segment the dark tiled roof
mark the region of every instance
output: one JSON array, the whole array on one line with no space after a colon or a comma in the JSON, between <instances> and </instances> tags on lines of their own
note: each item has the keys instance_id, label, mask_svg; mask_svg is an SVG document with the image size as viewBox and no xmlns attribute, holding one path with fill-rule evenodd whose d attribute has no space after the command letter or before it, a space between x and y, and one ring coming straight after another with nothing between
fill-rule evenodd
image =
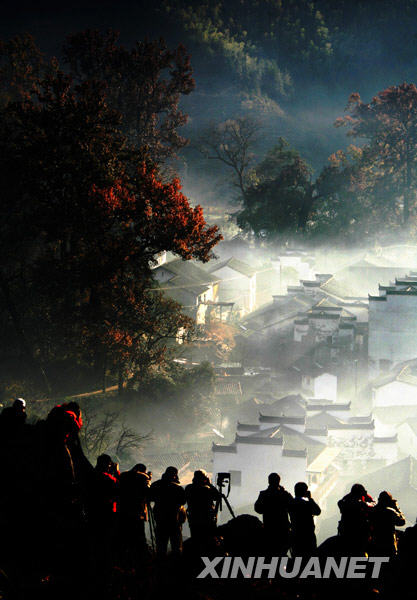
<instances>
[{"instance_id":1,"label":"dark tiled roof","mask_svg":"<svg viewBox=\"0 0 417 600\"><path fill-rule=\"evenodd\" d=\"M318 312L319 311L314 311L314 313L309 313L309 318L312 319L318 319L333 320L337 320L341 317L340 316L339 314L330 313L322 311Z\"/></svg>"},{"instance_id":2,"label":"dark tiled roof","mask_svg":"<svg viewBox=\"0 0 417 600\"><path fill-rule=\"evenodd\" d=\"M305 430L305 434L309 436L327 436L328 432L327 427L317 428L310 427L306 427Z\"/></svg>"},{"instance_id":3,"label":"dark tiled roof","mask_svg":"<svg viewBox=\"0 0 417 600\"><path fill-rule=\"evenodd\" d=\"M211 275L207 270L200 267L188 260L177 259L166 263L157 269L165 269L177 275L182 276L200 285L207 285L219 281L219 278Z\"/></svg>"},{"instance_id":4,"label":"dark tiled roof","mask_svg":"<svg viewBox=\"0 0 417 600\"><path fill-rule=\"evenodd\" d=\"M327 400L319 401L321 400L312 400L307 403L307 407L306 407L308 411L345 411L350 409L351 404L350 402L344 403L332 403Z\"/></svg>"},{"instance_id":5,"label":"dark tiled roof","mask_svg":"<svg viewBox=\"0 0 417 600\"><path fill-rule=\"evenodd\" d=\"M260 412L259 419L259 423L266 423L289 424L305 424L305 416L289 416L283 415L279 416L265 415Z\"/></svg>"},{"instance_id":6,"label":"dark tiled roof","mask_svg":"<svg viewBox=\"0 0 417 600\"><path fill-rule=\"evenodd\" d=\"M314 361L311 354L302 356L292 364L292 368L298 371L303 375L315 377L327 372L324 367Z\"/></svg>"},{"instance_id":7,"label":"dark tiled roof","mask_svg":"<svg viewBox=\"0 0 417 600\"><path fill-rule=\"evenodd\" d=\"M235 439L235 443L247 444L264 445L272 445L281 446L283 445L283 441L282 437L262 437L257 435L240 436L236 433Z\"/></svg>"},{"instance_id":8,"label":"dark tiled roof","mask_svg":"<svg viewBox=\"0 0 417 600\"><path fill-rule=\"evenodd\" d=\"M388 437L374 437L373 439L374 443L394 443L398 441L398 437L396 433L395 435Z\"/></svg>"},{"instance_id":9,"label":"dark tiled roof","mask_svg":"<svg viewBox=\"0 0 417 600\"><path fill-rule=\"evenodd\" d=\"M340 423L340 420L328 413L323 411L315 415L308 417L306 424L307 428L321 428L325 427L327 428Z\"/></svg>"},{"instance_id":10,"label":"dark tiled roof","mask_svg":"<svg viewBox=\"0 0 417 600\"><path fill-rule=\"evenodd\" d=\"M283 416L302 417L305 415L305 411L306 401L301 394L292 394L279 399L268 405L265 409L270 416Z\"/></svg>"},{"instance_id":11,"label":"dark tiled roof","mask_svg":"<svg viewBox=\"0 0 417 600\"><path fill-rule=\"evenodd\" d=\"M307 457L307 450L293 450L284 448L283 451L283 456L294 457Z\"/></svg>"},{"instance_id":12,"label":"dark tiled roof","mask_svg":"<svg viewBox=\"0 0 417 600\"><path fill-rule=\"evenodd\" d=\"M386 294L387 296L392 295L398 295L413 296L417 295L417 289L414 287L410 287L410 289L404 290L397 290L387 291Z\"/></svg>"},{"instance_id":13,"label":"dark tiled roof","mask_svg":"<svg viewBox=\"0 0 417 600\"><path fill-rule=\"evenodd\" d=\"M209 265L208 272L214 273L225 267L228 267L245 276L249 278L256 274L256 269L255 269L246 263L235 258L231 257L219 263L216 261L212 261L212 264Z\"/></svg>"},{"instance_id":14,"label":"dark tiled roof","mask_svg":"<svg viewBox=\"0 0 417 600\"><path fill-rule=\"evenodd\" d=\"M237 430L240 431L251 431L253 432L258 431L260 426L256 424L246 424L238 422L237 423Z\"/></svg>"},{"instance_id":15,"label":"dark tiled roof","mask_svg":"<svg viewBox=\"0 0 417 600\"><path fill-rule=\"evenodd\" d=\"M364 430L374 429L375 427L373 420L372 422L368 423L352 423L348 422L348 423L344 422L334 423L333 425L329 425L328 428L329 430L333 429L340 430L353 430L357 429Z\"/></svg>"},{"instance_id":16,"label":"dark tiled roof","mask_svg":"<svg viewBox=\"0 0 417 600\"><path fill-rule=\"evenodd\" d=\"M215 452L233 453L237 453L237 447L233 444L225 446L226 445L220 445L213 443L212 447L212 451Z\"/></svg>"}]
</instances>

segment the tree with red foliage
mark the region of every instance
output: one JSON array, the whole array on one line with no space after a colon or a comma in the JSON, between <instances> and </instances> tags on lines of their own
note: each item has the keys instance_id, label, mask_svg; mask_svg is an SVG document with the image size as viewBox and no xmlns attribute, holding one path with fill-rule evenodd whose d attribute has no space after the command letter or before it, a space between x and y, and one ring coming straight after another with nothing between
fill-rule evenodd
<instances>
[{"instance_id":1,"label":"tree with red foliage","mask_svg":"<svg viewBox=\"0 0 417 600\"><path fill-rule=\"evenodd\" d=\"M122 115L122 129L132 143L137 147L146 148L151 161L159 163L172 156L189 142L179 134L178 128L186 124L187 118L178 108L180 97L187 95L195 88L189 57L181 44L174 50L169 50L163 40L137 42L131 50L118 43L119 34L111 30L105 33L94 30L88 30L68 36L64 49L64 56L77 82L92 81L104 82L106 87L106 97L108 104Z\"/></svg>"},{"instance_id":2,"label":"tree with red foliage","mask_svg":"<svg viewBox=\"0 0 417 600\"><path fill-rule=\"evenodd\" d=\"M174 337L178 328L191 324L180 312L180 307L154 291L150 268L154 255L162 250L171 251L186 259L209 260L213 247L221 237L215 227L207 227L200 207L192 208L181 191L179 181L162 182L155 167L145 160L120 131L120 115L108 106L102 84L88 81L76 86L70 77L57 70L38 82L35 90L19 102L12 102L2 109L0 131L0 167L3 189L0 205L1 239L1 280L14 307L4 304L10 315L15 311L31 355L36 356L46 367L57 361L79 360L102 373L106 366L117 368L122 378L129 372L137 372L161 361L167 349L167 340Z\"/></svg>"},{"instance_id":3,"label":"tree with red foliage","mask_svg":"<svg viewBox=\"0 0 417 600\"><path fill-rule=\"evenodd\" d=\"M368 103L363 103L358 93L354 93L350 96L347 110L350 114L337 120L335 126L349 126L349 136L366 140L365 148L367 164L372 171L376 183L379 187L383 186L396 200L394 209L401 217L403 227L408 228L411 215L415 216L417 181L417 88L414 84L404 83L397 86L391 86L380 92Z\"/></svg>"}]
</instances>

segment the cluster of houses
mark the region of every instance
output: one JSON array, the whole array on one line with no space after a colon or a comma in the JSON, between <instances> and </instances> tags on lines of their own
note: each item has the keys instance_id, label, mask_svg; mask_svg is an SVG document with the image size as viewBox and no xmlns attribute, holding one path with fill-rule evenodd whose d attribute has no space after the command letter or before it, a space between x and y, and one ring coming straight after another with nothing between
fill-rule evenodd
<instances>
[{"instance_id":1,"label":"cluster of houses","mask_svg":"<svg viewBox=\"0 0 417 600\"><path fill-rule=\"evenodd\" d=\"M344 258L337 269L326 263L326 256L319 261L304 250L285 250L270 259L270 266L263 261L224 255L206 266L175 260L156 266L155 275L161 286L203 325L211 318L226 320L233 314L238 317L239 336L248 349L248 364L240 365L239 373L222 371L217 387L220 395L237 405L235 422L228 420L229 431L223 431L225 439L213 442L211 472L231 472L232 486L230 499L236 510L249 510L258 491L264 487L269 472L278 471L289 489L298 481L307 481L315 495L324 505L358 477L380 484L386 476L385 488L392 482L395 495L406 494L409 507L408 520L415 522L417 511L409 499L417 496L417 481L413 469L417 459L417 271L417 253L415 249L408 253L394 247L387 258L379 251L349 261ZM248 420L244 404L256 401L256 409ZM253 375L259 382L258 388L247 383ZM247 389L255 389L254 398L244 396Z\"/></svg>"},{"instance_id":2,"label":"cluster of houses","mask_svg":"<svg viewBox=\"0 0 417 600\"><path fill-rule=\"evenodd\" d=\"M197 325L204 325L211 318L217 318L221 320L228 320L233 312L241 316L254 310L257 305L257 270L246 263L231 256L227 260L210 262L208 266L204 268L193 261L186 261L179 259L175 259L156 266L153 271L154 277L169 296L182 305L185 312L195 319Z\"/></svg>"}]
</instances>

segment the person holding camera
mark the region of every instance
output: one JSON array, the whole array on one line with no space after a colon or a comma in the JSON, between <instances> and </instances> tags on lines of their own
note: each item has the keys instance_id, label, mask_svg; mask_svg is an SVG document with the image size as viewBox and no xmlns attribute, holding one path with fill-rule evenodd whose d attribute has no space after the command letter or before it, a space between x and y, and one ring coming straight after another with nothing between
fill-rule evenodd
<instances>
[{"instance_id":1,"label":"person holding camera","mask_svg":"<svg viewBox=\"0 0 417 600\"><path fill-rule=\"evenodd\" d=\"M150 488L149 499L155 503L153 511L156 524L156 538L157 554L159 558L164 558L167 553L168 542L170 541L172 553L177 556L181 554L182 550L182 526L186 519L185 505L186 501L185 493L183 488L180 484L177 467L169 466L163 474L160 480L153 483Z\"/></svg>"},{"instance_id":2,"label":"person holding camera","mask_svg":"<svg viewBox=\"0 0 417 600\"><path fill-rule=\"evenodd\" d=\"M257 500L254 506L256 512L263 515L266 549L269 555L274 556L286 556L290 545L290 528L289 513L291 504L293 499L291 494L280 484L280 476L276 473L271 473L268 477L268 488L260 492Z\"/></svg>"},{"instance_id":3,"label":"person holding camera","mask_svg":"<svg viewBox=\"0 0 417 600\"><path fill-rule=\"evenodd\" d=\"M338 501L338 506L341 513L341 517L338 527L338 533L341 537L345 550L351 556L363 556L368 550L371 537L371 524L372 512L375 507L375 503L362 484L355 483L352 487L350 492Z\"/></svg>"},{"instance_id":4,"label":"person holding camera","mask_svg":"<svg viewBox=\"0 0 417 600\"><path fill-rule=\"evenodd\" d=\"M215 535L216 527L216 503L220 498L220 494L216 488L211 484L207 473L203 470L198 470L194 472L192 483L186 486L185 493L188 509L187 511L192 541L198 544L203 544Z\"/></svg>"},{"instance_id":5,"label":"person holding camera","mask_svg":"<svg viewBox=\"0 0 417 600\"><path fill-rule=\"evenodd\" d=\"M147 548L145 532L145 523L148 518L147 509L147 505L149 498L149 491L152 474L146 471L146 465L139 463L127 472L123 472L120 477L119 524L119 533L121 538L124 543L124 547L127 552L134 561L144 553Z\"/></svg>"},{"instance_id":6,"label":"person holding camera","mask_svg":"<svg viewBox=\"0 0 417 600\"><path fill-rule=\"evenodd\" d=\"M311 493L306 482L297 482L294 488L294 498L290 505L291 535L291 552L293 557L298 556L312 556L317 548L317 544L315 530L314 516L320 515L321 509L311 496Z\"/></svg>"},{"instance_id":7,"label":"person holding camera","mask_svg":"<svg viewBox=\"0 0 417 600\"><path fill-rule=\"evenodd\" d=\"M397 502L388 491L382 491L379 495L377 503L372 513L372 518L371 522L372 530L372 554L376 556L395 556L397 552L397 541L396 526L401 526L405 525L405 519L399 507Z\"/></svg>"}]
</instances>

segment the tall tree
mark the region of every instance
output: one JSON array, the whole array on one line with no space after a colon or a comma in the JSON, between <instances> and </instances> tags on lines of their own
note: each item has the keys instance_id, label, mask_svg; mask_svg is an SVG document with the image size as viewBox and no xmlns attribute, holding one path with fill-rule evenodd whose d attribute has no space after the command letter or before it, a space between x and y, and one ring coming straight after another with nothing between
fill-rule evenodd
<instances>
[{"instance_id":1,"label":"tall tree","mask_svg":"<svg viewBox=\"0 0 417 600\"><path fill-rule=\"evenodd\" d=\"M331 239L334 244L357 244L369 239L370 235L375 235L381 231L381 217L384 212L386 219L386 226L391 225L383 202L378 202L373 193L374 187L374 180L366 163L366 158L362 149L352 145L345 151L340 150L330 155L328 163L322 170L315 182L317 193L319 199L309 233L316 239L321 237L327 241Z\"/></svg>"},{"instance_id":2,"label":"tall tree","mask_svg":"<svg viewBox=\"0 0 417 600\"><path fill-rule=\"evenodd\" d=\"M284 139L280 138L278 143L254 169L252 175L252 183L245 191L242 203L242 209L237 214L237 222L243 228L251 230L259 237L274 239L281 237L303 232L311 215L316 194L315 187L312 181L311 170L296 150L292 149Z\"/></svg>"},{"instance_id":3,"label":"tall tree","mask_svg":"<svg viewBox=\"0 0 417 600\"><path fill-rule=\"evenodd\" d=\"M234 180L234 186L240 191L240 196L244 197L248 181L249 171L254 159L254 148L259 134L260 122L252 117L248 116L243 116L220 123L213 123L209 125L200 137L197 145L201 153L208 159L220 162L233 172Z\"/></svg>"},{"instance_id":4,"label":"tall tree","mask_svg":"<svg viewBox=\"0 0 417 600\"><path fill-rule=\"evenodd\" d=\"M189 323L175 303L162 301L152 290L150 266L155 254L163 250L171 251L186 259L208 260L213 247L220 238L216 227L206 226L201 207L192 208L181 191L179 181L162 182L155 167L140 159L137 151L119 131L120 115L108 106L106 94L97 82L74 85L70 77L57 71L38 83L37 90L19 102L9 103L2 111L0 123L0 171L4 189L0 204L1 226L1 275L8 292L2 298L13 319L12 308L6 300L12 298L20 323L15 323L16 333L22 328L30 342L30 354L47 364L54 360L81 357L87 362L92 352L92 364L116 364L122 374L159 361L166 349L165 340L173 336L176 329ZM159 308L164 306L166 315L162 317Z\"/></svg>"},{"instance_id":5,"label":"tall tree","mask_svg":"<svg viewBox=\"0 0 417 600\"><path fill-rule=\"evenodd\" d=\"M392 86L380 92L368 103L362 102L359 94L355 93L350 96L347 110L350 114L337 120L335 126L346 126L350 128L348 135L355 138L360 138L366 141L366 155L369 167L372 171L378 185L390 189L391 193L396 199L396 209L401 212L403 228L408 229L410 216L415 216L417 183L417 87L413 84L404 83L397 86Z\"/></svg>"}]
</instances>

